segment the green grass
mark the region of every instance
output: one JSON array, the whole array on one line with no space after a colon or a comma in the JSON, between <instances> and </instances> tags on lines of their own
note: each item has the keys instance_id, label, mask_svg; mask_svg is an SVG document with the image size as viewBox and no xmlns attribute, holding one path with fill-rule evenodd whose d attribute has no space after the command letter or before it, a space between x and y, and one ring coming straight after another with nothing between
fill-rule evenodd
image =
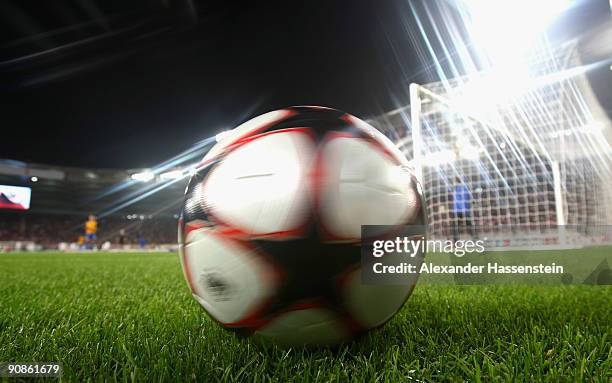
<instances>
[{"instance_id":1,"label":"green grass","mask_svg":"<svg viewBox=\"0 0 612 383\"><path fill-rule=\"evenodd\" d=\"M64 365L64 381L193 381L380 381L603 381L612 382L612 286L419 286L399 314L383 328L341 348L308 350L258 346L223 330L208 318L192 298L183 279L177 256L173 254L0 254L0 361L61 361Z\"/></svg>"}]
</instances>

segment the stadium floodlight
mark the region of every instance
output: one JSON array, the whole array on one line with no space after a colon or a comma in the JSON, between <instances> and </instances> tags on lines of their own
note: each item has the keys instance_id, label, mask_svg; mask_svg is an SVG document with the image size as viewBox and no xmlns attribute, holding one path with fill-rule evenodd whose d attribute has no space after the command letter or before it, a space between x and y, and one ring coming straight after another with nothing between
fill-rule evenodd
<instances>
[{"instance_id":1,"label":"stadium floodlight","mask_svg":"<svg viewBox=\"0 0 612 383\"><path fill-rule=\"evenodd\" d=\"M153 172L149 171L145 171L141 172L135 173L129 177L133 180L143 182L148 182L154 179L155 175Z\"/></svg>"},{"instance_id":2,"label":"stadium floodlight","mask_svg":"<svg viewBox=\"0 0 612 383\"><path fill-rule=\"evenodd\" d=\"M177 170L173 170L163 173L160 174L160 179L165 180L173 180L181 178L185 175L183 170L175 169Z\"/></svg>"},{"instance_id":3,"label":"stadium floodlight","mask_svg":"<svg viewBox=\"0 0 612 383\"><path fill-rule=\"evenodd\" d=\"M525 53L532 49L540 36L557 16L570 6L571 0L542 0L535 2L528 0L502 1L478 0L463 0L469 19L466 25L472 38L478 47L486 53L489 59L494 61L494 65L510 67L517 65L517 60L521 60L520 53Z\"/></svg>"},{"instance_id":4,"label":"stadium floodlight","mask_svg":"<svg viewBox=\"0 0 612 383\"><path fill-rule=\"evenodd\" d=\"M533 68L530 63L535 56L541 57L551 50L546 34L547 30L555 19L572 5L571 0L542 0L535 2L528 0L502 1L480 0L461 0L453 3L440 2L440 20L433 17L431 13L421 14L416 8L412 9L420 29L421 35L432 58L440 81L444 82L464 75L462 97L458 100L462 107L484 110L490 105L510 102L521 95L532 87L538 68ZM430 25L436 33L429 33L425 25ZM442 65L441 53L449 65ZM435 46L441 46L443 52L436 51ZM449 93L448 98L453 99L453 95ZM450 52L455 52L451 57Z\"/></svg>"}]
</instances>

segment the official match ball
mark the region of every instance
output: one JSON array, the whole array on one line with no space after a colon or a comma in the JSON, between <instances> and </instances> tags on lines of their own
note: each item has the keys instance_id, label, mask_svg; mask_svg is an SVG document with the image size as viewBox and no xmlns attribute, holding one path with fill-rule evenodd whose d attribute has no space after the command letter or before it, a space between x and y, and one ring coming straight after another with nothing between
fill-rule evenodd
<instances>
[{"instance_id":1,"label":"official match ball","mask_svg":"<svg viewBox=\"0 0 612 383\"><path fill-rule=\"evenodd\" d=\"M344 342L384 324L399 310L412 292L417 276L407 276L407 284L395 285L362 283L360 254L362 225L403 225L424 223L422 196L405 157L384 135L362 120L340 111L322 107L291 107L265 114L248 121L224 135L199 164L187 187L179 227L180 256L184 274L193 296L211 317L223 327L236 333L286 345L318 345Z\"/></svg>"}]
</instances>

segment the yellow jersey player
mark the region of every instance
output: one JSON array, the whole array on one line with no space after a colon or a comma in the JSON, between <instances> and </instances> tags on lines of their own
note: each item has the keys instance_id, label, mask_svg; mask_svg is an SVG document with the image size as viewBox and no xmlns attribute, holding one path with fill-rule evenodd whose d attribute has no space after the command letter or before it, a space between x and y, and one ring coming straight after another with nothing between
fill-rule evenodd
<instances>
[{"instance_id":1,"label":"yellow jersey player","mask_svg":"<svg viewBox=\"0 0 612 383\"><path fill-rule=\"evenodd\" d=\"M93 215L89 215L88 219L85 224L85 236L87 244L87 248L92 249L95 244L96 239L97 239L96 235L98 228L98 223L96 217Z\"/></svg>"}]
</instances>

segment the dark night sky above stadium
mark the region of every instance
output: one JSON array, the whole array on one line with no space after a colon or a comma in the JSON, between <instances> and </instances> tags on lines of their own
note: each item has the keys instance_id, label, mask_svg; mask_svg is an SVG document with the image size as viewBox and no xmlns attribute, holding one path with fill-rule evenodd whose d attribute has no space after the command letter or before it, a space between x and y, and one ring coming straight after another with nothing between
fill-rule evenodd
<instances>
[{"instance_id":1,"label":"dark night sky above stadium","mask_svg":"<svg viewBox=\"0 0 612 383\"><path fill-rule=\"evenodd\" d=\"M412 49L400 17L401 1L362 1L252 2L246 6L237 3L178 0L121 1L99 0L49 1L21 0L0 2L0 74L2 123L0 145L0 158L51 164L91 167L131 168L151 166L187 148L193 143L269 110L297 104L316 104L336 107L364 118L394 108L394 101L407 102L406 86L409 82L427 80L416 57L409 53ZM579 18L583 23L598 12L591 10ZM400 66L395 52L404 52Z\"/></svg>"}]
</instances>

